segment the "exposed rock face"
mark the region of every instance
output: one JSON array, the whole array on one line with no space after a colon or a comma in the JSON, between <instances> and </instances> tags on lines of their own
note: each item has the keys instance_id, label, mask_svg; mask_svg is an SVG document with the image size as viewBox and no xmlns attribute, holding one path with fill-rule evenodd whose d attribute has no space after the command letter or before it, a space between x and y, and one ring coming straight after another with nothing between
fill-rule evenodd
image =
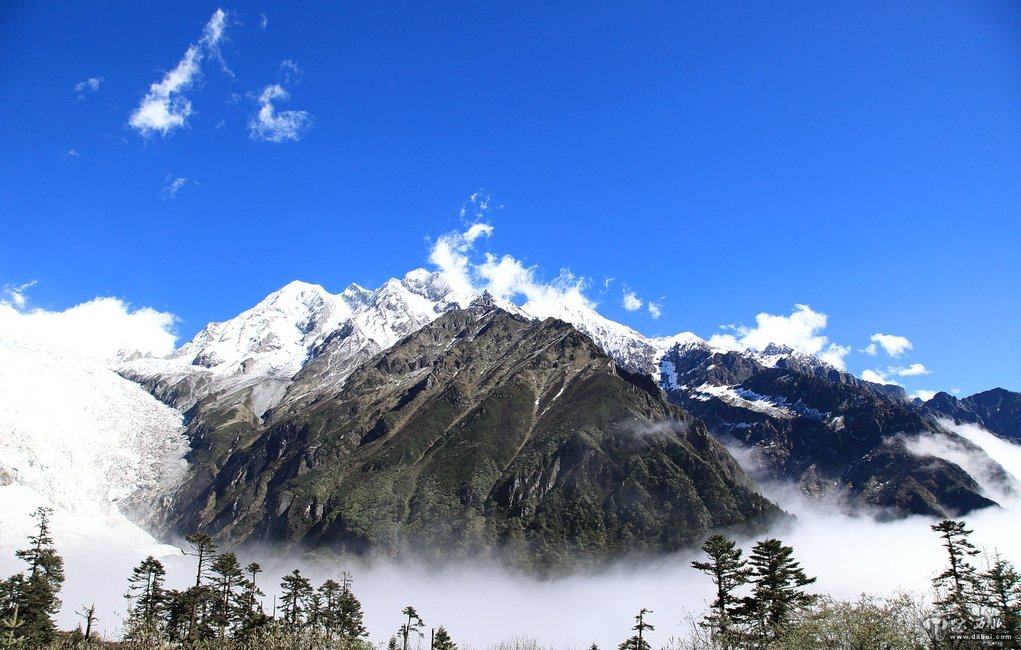
<instances>
[{"instance_id":1,"label":"exposed rock face","mask_svg":"<svg viewBox=\"0 0 1021 650\"><path fill-rule=\"evenodd\" d=\"M661 380L671 399L697 418L701 418L715 435L747 449L762 478L798 484L805 494L838 496L849 510L874 510L885 516L920 514L946 517L993 505L973 478L959 466L945 459L914 453L909 443L913 437L942 434L980 454L979 449L952 433L946 432L907 399L902 390L865 382L811 358L775 349L784 356L769 360L771 350L758 354L718 351L695 343L670 349L661 361ZM1010 480L1001 471L1000 480Z\"/></svg>"},{"instance_id":2,"label":"exposed rock face","mask_svg":"<svg viewBox=\"0 0 1021 650\"><path fill-rule=\"evenodd\" d=\"M223 410L193 430L192 481L176 496L171 521L179 532L202 530L234 543L267 542L336 551L400 555L411 552L453 557L493 552L516 564L544 567L638 551L667 551L698 543L710 529L762 526L781 512L759 494L737 464L700 423L670 404L650 377L625 372L586 336L561 320L530 321L480 301L467 310L450 311L355 370L341 388L307 395L300 404L282 404L261 423Z\"/></svg>"},{"instance_id":3,"label":"exposed rock face","mask_svg":"<svg viewBox=\"0 0 1021 650\"><path fill-rule=\"evenodd\" d=\"M1002 437L1017 442L1021 442L1021 393L1013 392L1001 388L997 388L972 395L960 400L944 392L937 393L933 398L924 404L925 408L935 413L947 416L958 422L977 424Z\"/></svg>"}]
</instances>

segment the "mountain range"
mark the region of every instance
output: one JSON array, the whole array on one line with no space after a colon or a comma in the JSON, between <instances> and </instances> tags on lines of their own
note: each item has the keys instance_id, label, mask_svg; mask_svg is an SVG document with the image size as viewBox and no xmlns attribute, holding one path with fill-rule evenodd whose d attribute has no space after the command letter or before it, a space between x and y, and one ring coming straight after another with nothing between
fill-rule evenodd
<instances>
[{"instance_id":1,"label":"mountain range","mask_svg":"<svg viewBox=\"0 0 1021 650\"><path fill-rule=\"evenodd\" d=\"M147 486L120 506L129 516L164 538L202 530L231 545L266 544L315 552L455 557L486 555L511 565L542 569L636 553L656 553L697 545L710 530L760 531L787 514L762 494L761 485L785 485L830 506L885 519L909 515L954 516L997 505L996 496L1015 491L1015 479L956 430L955 423L979 425L1008 440L1021 441L1021 395L999 388L959 400L942 392L927 402L911 399L898 387L866 382L811 356L775 344L759 351L722 349L690 333L651 339L582 305L551 301L523 303L453 291L440 274L417 269L372 291L353 284L337 295L313 284L293 282L231 320L209 325L167 357L134 356L118 362L116 371L183 416L186 471L166 473L160 491ZM933 452L935 442L968 455ZM166 425L154 437L168 438Z\"/></svg>"}]
</instances>

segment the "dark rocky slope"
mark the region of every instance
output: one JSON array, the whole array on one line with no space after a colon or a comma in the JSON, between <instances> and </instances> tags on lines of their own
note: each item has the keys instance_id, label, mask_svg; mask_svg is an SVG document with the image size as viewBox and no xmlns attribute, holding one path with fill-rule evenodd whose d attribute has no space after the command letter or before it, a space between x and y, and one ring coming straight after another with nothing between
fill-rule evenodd
<instances>
[{"instance_id":1,"label":"dark rocky slope","mask_svg":"<svg viewBox=\"0 0 1021 650\"><path fill-rule=\"evenodd\" d=\"M192 424L192 480L172 499L165 525L179 533L205 531L228 543L268 543L308 550L401 556L411 554L450 558L492 553L517 565L546 567L637 552L663 552L697 544L710 529L759 528L781 512L759 494L730 454L711 437L704 425L670 403L650 378L625 372L573 327L557 320L534 322L509 314L480 299L471 309L449 312L360 367L339 391L310 396L270 413L263 424L243 409L204 403Z\"/></svg>"}]
</instances>

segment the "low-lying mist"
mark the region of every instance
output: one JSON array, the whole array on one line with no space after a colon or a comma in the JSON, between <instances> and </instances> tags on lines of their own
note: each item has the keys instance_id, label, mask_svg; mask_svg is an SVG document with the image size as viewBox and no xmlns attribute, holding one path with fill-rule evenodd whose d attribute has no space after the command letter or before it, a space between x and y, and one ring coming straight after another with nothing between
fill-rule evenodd
<instances>
[{"instance_id":1,"label":"low-lying mist","mask_svg":"<svg viewBox=\"0 0 1021 650\"><path fill-rule=\"evenodd\" d=\"M485 648L515 637L535 638L543 646L584 650L594 643L611 650L632 634L633 617L643 606L654 612L647 618L657 629L646 634L654 649L688 632L687 616L700 617L712 596L710 579L690 567L690 561L702 555L695 549L654 560L614 563L601 569L544 581L476 563L435 569L420 564L352 561L324 566L313 561L281 557L268 553L242 554L241 562L259 561L267 571L259 576L267 612L274 608L274 595L283 575L298 567L316 586L346 570L354 575L353 590L362 603L371 642L384 645L402 623L401 609L412 604L427 624L423 647L428 647L428 628L444 625L461 648ZM818 578L814 591L849 600L863 593L887 596L906 589L927 596L931 578L944 567L945 553L936 534L929 529L934 520L918 516L882 524L868 517L842 515L837 508L807 501L792 490L766 484L765 493L798 518L769 533L790 545L807 573ZM151 539L115 538L100 533L62 538L60 520L55 520L54 539L66 563L67 580L61 593L64 604L58 620L62 628L77 626L76 609L96 602L100 628L107 637L117 637L128 605L123 597L131 569L149 553L161 555L168 570L168 587L184 588L194 579L194 559ZM1016 533L1021 503L1015 490L1001 505L963 517L975 532L971 540L990 554L995 550L1016 564L1021 563L1021 537ZM977 427L946 424L995 458L1010 474L1021 477L1021 446L1010 444ZM4 577L24 568L12 553L26 544L6 525L0 532L0 568ZM746 550L764 536L738 541ZM925 453L940 455L941 450L930 446ZM960 455L960 447L943 451Z\"/></svg>"}]
</instances>

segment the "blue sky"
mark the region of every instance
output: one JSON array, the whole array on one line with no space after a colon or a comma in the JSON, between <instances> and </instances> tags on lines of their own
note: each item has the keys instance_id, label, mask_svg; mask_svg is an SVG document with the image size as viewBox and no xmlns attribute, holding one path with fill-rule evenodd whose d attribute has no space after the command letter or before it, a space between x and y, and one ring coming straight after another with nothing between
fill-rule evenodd
<instances>
[{"instance_id":1,"label":"blue sky","mask_svg":"<svg viewBox=\"0 0 1021 650\"><path fill-rule=\"evenodd\" d=\"M757 313L798 319L802 304L829 318L812 332L846 348L847 369L879 372L912 390L959 390L967 394L995 386L1021 391L1021 262L1021 5L1011 2L557 3L266 3L41 3L13 1L0 10L0 220L0 288L26 298L22 308L59 311L103 295L177 314L176 333L187 339L208 321L228 319L294 278L339 291L352 281L370 288L427 262L435 241L480 219L494 227L471 254L509 254L550 282L565 268L587 281L586 293L603 314L653 336L688 330L709 338L727 324L755 328ZM906 338L896 358L880 345L873 357L864 352L876 333ZM490 201L481 217L467 198L478 191ZM898 376L892 369L922 364L928 374ZM625 310L625 290L644 303L641 309ZM167 100L171 113L138 112ZM175 69L189 82L174 86Z\"/></svg>"}]
</instances>

